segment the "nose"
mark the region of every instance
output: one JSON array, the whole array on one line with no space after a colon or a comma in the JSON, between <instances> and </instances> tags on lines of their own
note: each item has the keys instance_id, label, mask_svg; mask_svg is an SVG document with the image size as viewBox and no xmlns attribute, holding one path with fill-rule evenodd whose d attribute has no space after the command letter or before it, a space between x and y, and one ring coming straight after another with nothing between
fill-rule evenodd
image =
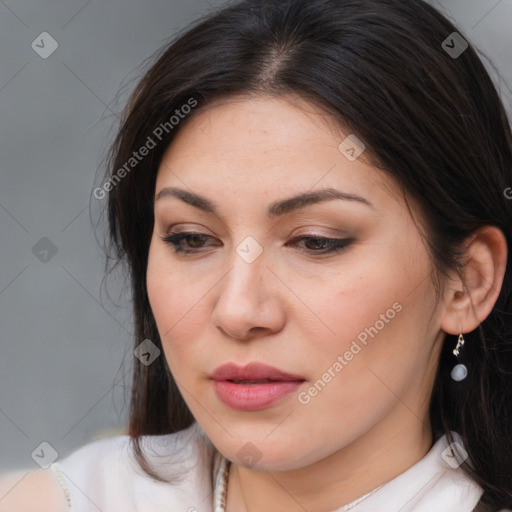
<instances>
[{"instance_id":1,"label":"nose","mask_svg":"<svg viewBox=\"0 0 512 512\"><path fill-rule=\"evenodd\" d=\"M232 266L216 287L217 295L211 317L211 323L227 336L240 340L248 340L258 336L263 336L275 333L282 329L286 318L284 302L282 295L287 288L283 285L269 265L268 259L263 251L253 262L237 253L234 254Z\"/></svg>"}]
</instances>

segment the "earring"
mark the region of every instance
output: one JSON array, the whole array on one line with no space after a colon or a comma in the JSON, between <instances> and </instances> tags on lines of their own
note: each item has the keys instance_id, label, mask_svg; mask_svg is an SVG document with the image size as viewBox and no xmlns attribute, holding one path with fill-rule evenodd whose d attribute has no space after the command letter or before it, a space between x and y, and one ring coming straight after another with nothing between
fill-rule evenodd
<instances>
[{"instance_id":1,"label":"earring","mask_svg":"<svg viewBox=\"0 0 512 512\"><path fill-rule=\"evenodd\" d=\"M468 373L467 367L463 364L459 363L452 368L451 374L451 378L455 381L462 381L467 377ZM465 341L463 337L462 332L458 338L456 347L453 351L454 356L459 356L460 350L463 345Z\"/></svg>"}]
</instances>

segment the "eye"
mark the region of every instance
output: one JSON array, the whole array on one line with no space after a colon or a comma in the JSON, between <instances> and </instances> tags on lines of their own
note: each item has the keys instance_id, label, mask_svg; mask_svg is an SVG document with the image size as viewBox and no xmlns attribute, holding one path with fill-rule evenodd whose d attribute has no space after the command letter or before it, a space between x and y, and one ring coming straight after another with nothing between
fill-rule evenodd
<instances>
[{"instance_id":1,"label":"eye","mask_svg":"<svg viewBox=\"0 0 512 512\"><path fill-rule=\"evenodd\" d=\"M343 251L354 240L349 238L345 239L335 238L330 238L312 235L303 235L292 240L292 245L296 246L299 241L306 241L307 252L321 254L326 254Z\"/></svg>"},{"instance_id":2,"label":"eye","mask_svg":"<svg viewBox=\"0 0 512 512\"><path fill-rule=\"evenodd\" d=\"M162 237L162 241L168 244L173 246L175 253L185 253L185 254L198 252L195 249L201 248L204 241L208 238L213 238L208 235L203 234L199 233L189 232L181 232L179 233L173 234ZM181 243L184 239L187 243L188 247L192 247L192 249L187 248L183 248Z\"/></svg>"},{"instance_id":3,"label":"eye","mask_svg":"<svg viewBox=\"0 0 512 512\"><path fill-rule=\"evenodd\" d=\"M300 250L308 253L321 255L341 252L353 242L353 239L349 239L330 238L311 235L305 235L295 238L287 244L294 247L298 246L298 242L306 241L309 247ZM172 246L175 253L189 254L198 253L198 249L205 247L206 240L212 238L208 235L200 233L190 232L179 232L181 233L172 234L162 237L162 241ZM181 241L185 241L187 247L183 247Z\"/></svg>"}]
</instances>

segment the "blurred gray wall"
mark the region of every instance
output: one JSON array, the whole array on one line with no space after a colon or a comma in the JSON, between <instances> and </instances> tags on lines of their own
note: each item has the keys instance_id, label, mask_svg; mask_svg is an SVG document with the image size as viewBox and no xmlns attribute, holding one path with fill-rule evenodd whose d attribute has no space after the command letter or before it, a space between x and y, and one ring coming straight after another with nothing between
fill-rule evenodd
<instances>
[{"instance_id":1,"label":"blurred gray wall","mask_svg":"<svg viewBox=\"0 0 512 512\"><path fill-rule=\"evenodd\" d=\"M20 468L37 468L35 453L52 454L46 442L62 457L96 437L122 432L127 423L132 354L130 311L120 281L110 280L111 301L101 286L104 273L102 254L95 238L88 207L94 181L112 133L111 127L126 95L113 102L121 86L137 76L137 67L173 34L194 19L222 3L216 0L1 0L0 5L0 245L1 249L0 286L1 339L0 344L0 472ZM462 27L469 39L490 57L512 89L512 0L448 0L430 2ZM503 99L509 112L512 108L512 94L502 86Z\"/></svg>"}]
</instances>

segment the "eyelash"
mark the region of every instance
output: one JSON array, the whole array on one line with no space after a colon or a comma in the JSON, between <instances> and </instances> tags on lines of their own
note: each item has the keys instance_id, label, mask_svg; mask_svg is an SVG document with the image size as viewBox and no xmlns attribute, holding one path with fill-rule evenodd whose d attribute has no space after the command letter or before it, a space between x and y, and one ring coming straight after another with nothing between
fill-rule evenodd
<instances>
[{"instance_id":1,"label":"eyelash","mask_svg":"<svg viewBox=\"0 0 512 512\"><path fill-rule=\"evenodd\" d=\"M314 250L310 249L305 251L314 254L322 255L341 252L349 246L353 241L353 239L341 239L307 235L303 235L293 239L294 245L299 241L308 240L319 240L325 243L329 243L330 247L322 250ZM212 238L208 235L192 232L179 232L181 233L172 234L160 238L163 242L173 247L175 253L188 254L197 254L201 248L188 250L181 247L180 242L194 236Z\"/></svg>"}]
</instances>

